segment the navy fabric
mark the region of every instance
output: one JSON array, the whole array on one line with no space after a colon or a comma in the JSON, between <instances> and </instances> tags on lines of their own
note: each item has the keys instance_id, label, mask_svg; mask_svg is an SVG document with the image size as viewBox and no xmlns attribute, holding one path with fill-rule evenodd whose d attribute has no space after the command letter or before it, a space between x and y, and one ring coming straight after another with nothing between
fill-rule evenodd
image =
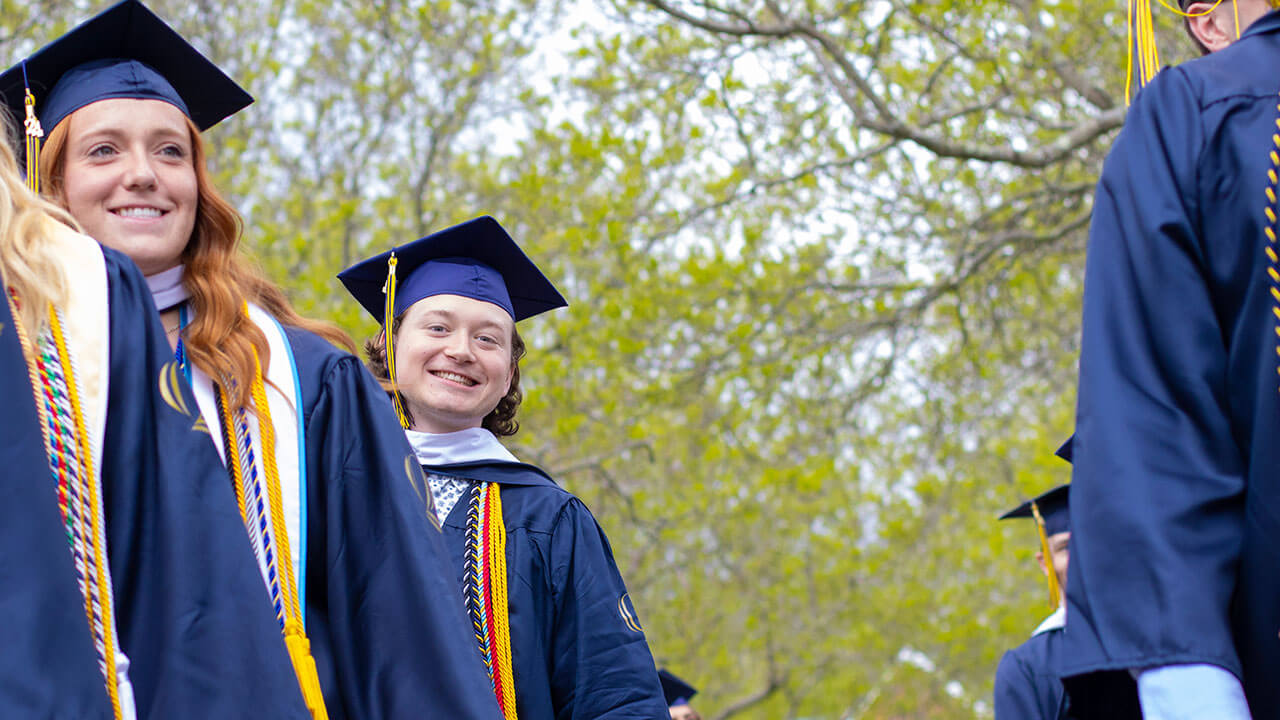
<instances>
[{"instance_id":1,"label":"navy fabric","mask_svg":"<svg viewBox=\"0 0 1280 720\"><path fill-rule=\"evenodd\" d=\"M178 106L202 132L252 103L254 98L138 0L123 0L58 38L0 75L0 97L20 126L25 114L25 90L29 87L36 101L35 110L46 135L72 111L96 101L111 98L159 99Z\"/></svg>"},{"instance_id":2,"label":"navy fabric","mask_svg":"<svg viewBox=\"0 0 1280 720\"><path fill-rule=\"evenodd\" d=\"M1061 720L1068 717L1066 694L1061 681L1056 675L1057 659L1063 648L1062 629L1056 629L1034 635L1020 646L1005 653L997 668L994 687L994 704L995 720Z\"/></svg>"},{"instance_id":3,"label":"navy fabric","mask_svg":"<svg viewBox=\"0 0 1280 720\"><path fill-rule=\"evenodd\" d=\"M429 472L500 484L507 546L509 608L517 713L522 720L642 719L667 720L669 713L651 654L605 536L588 509L536 467L518 463L490 462L423 467ZM464 561L468 504L465 498L459 501L444 522L444 533L457 575L456 594L463 585Z\"/></svg>"},{"instance_id":4,"label":"navy fabric","mask_svg":"<svg viewBox=\"0 0 1280 720\"><path fill-rule=\"evenodd\" d=\"M1000 520L1022 518L1034 518L1032 504L1034 503L1044 521L1046 535L1050 536L1068 531L1070 514L1070 485L1060 485L1030 500L1024 502L1014 509L1000 516Z\"/></svg>"},{"instance_id":5,"label":"navy fabric","mask_svg":"<svg viewBox=\"0 0 1280 720\"><path fill-rule=\"evenodd\" d=\"M659 668L658 673L665 700L669 706L686 705L698 691L681 678L675 675L664 668Z\"/></svg>"},{"instance_id":6,"label":"navy fabric","mask_svg":"<svg viewBox=\"0 0 1280 720\"><path fill-rule=\"evenodd\" d=\"M442 294L453 294L495 304L503 309L514 318L515 313L502 276L494 269L471 258L446 258L426 262L417 268L403 280L398 288L394 311L395 317L403 314L411 305L424 298Z\"/></svg>"},{"instance_id":7,"label":"navy fabric","mask_svg":"<svg viewBox=\"0 0 1280 720\"><path fill-rule=\"evenodd\" d=\"M39 114L42 125L52 129L64 118L83 106L105 99L119 98L160 100L172 104L189 117L190 113L186 105L171 84L154 69L136 60L106 59L80 65L64 74L49 94Z\"/></svg>"},{"instance_id":8,"label":"navy fabric","mask_svg":"<svg viewBox=\"0 0 1280 720\"><path fill-rule=\"evenodd\" d=\"M307 481L306 625L331 720L387 720L418 717L498 720L501 716L465 616L442 534L428 518L434 518L429 489L400 427L386 393L354 356L339 350L313 334L296 328L285 328L298 369L305 426Z\"/></svg>"},{"instance_id":9,"label":"navy fabric","mask_svg":"<svg viewBox=\"0 0 1280 720\"><path fill-rule=\"evenodd\" d=\"M110 375L101 463L102 499L120 645L128 657L139 718L308 717L223 470L207 434L192 428L196 419L165 403L157 389L163 366L173 358L144 280L125 256L105 249L110 313ZM7 307L0 318L0 376L5 384L6 409L0 420L0 460L4 468L0 569L0 717L107 718L111 716L58 510L24 363ZM186 407L196 407L185 382L179 389Z\"/></svg>"},{"instance_id":10,"label":"navy fabric","mask_svg":"<svg viewBox=\"0 0 1280 720\"><path fill-rule=\"evenodd\" d=\"M396 256L397 292L394 313L397 317L419 300L432 295L450 293L494 303L502 307L517 321L567 305L563 297L495 219L489 216L482 216L453 226L359 262L339 273L338 277L350 293L380 323L384 321L386 284L391 256Z\"/></svg>"},{"instance_id":11,"label":"navy fabric","mask_svg":"<svg viewBox=\"0 0 1280 720\"><path fill-rule=\"evenodd\" d=\"M1254 23L1238 41L1223 50L1162 72L1138 95L1106 164L1096 193L1086 266L1082 349L1074 456L1072 534L1064 672L1071 695L1089 696L1134 668L1187 663L1216 664L1241 677L1254 717L1280 717L1280 685L1272 677L1280 662L1280 545L1280 403L1272 281L1268 278L1263 209L1280 93L1280 13L1274 11Z\"/></svg>"}]
</instances>

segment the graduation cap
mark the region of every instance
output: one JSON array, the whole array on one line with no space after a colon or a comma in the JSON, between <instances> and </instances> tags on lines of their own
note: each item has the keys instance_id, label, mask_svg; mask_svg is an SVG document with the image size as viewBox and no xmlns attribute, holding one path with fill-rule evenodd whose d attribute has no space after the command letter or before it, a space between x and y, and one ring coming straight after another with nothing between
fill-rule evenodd
<instances>
[{"instance_id":1,"label":"graduation cap","mask_svg":"<svg viewBox=\"0 0 1280 720\"><path fill-rule=\"evenodd\" d=\"M38 168L38 139L77 109L97 101L112 98L163 100L179 108L202 132L252 103L254 98L138 0L123 0L73 29L0 75L0 96L14 118L23 118L27 140L27 163L29 182L35 183L33 168Z\"/></svg>"},{"instance_id":2,"label":"graduation cap","mask_svg":"<svg viewBox=\"0 0 1280 720\"><path fill-rule=\"evenodd\" d=\"M568 305L563 297L495 219L486 215L453 226L359 262L339 273L338 277L352 296L389 330L393 320L418 301L434 295L451 294L491 303L502 308L517 322L549 310ZM395 382L393 343L386 342L387 363L393 386ZM406 423L397 393L393 393L397 411Z\"/></svg>"},{"instance_id":3,"label":"graduation cap","mask_svg":"<svg viewBox=\"0 0 1280 720\"><path fill-rule=\"evenodd\" d=\"M685 705L698 691L685 681L664 669L659 669L658 674L666 701L668 706Z\"/></svg>"},{"instance_id":4,"label":"graduation cap","mask_svg":"<svg viewBox=\"0 0 1280 720\"><path fill-rule=\"evenodd\" d=\"M1036 523L1043 557L1051 563L1051 554L1048 542L1049 536L1069 531L1069 485L1060 485L1036 497L1026 501L1000 516L1000 520L1023 518L1033 518ZM1048 576L1050 602L1051 608L1056 609L1060 599L1060 592L1055 572L1049 571ZM1054 453L1059 457L1071 462L1074 434Z\"/></svg>"}]
</instances>

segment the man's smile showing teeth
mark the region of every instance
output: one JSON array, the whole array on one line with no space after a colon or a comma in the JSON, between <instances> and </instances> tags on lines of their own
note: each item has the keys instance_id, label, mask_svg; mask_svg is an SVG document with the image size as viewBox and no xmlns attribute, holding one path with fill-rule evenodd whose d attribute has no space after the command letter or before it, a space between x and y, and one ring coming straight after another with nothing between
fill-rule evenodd
<instances>
[{"instance_id":1,"label":"man's smile showing teeth","mask_svg":"<svg viewBox=\"0 0 1280 720\"><path fill-rule=\"evenodd\" d=\"M446 371L431 371L431 373L437 377L455 382L469 387L477 384L477 382L462 375Z\"/></svg>"},{"instance_id":2,"label":"man's smile showing teeth","mask_svg":"<svg viewBox=\"0 0 1280 720\"><path fill-rule=\"evenodd\" d=\"M161 210L153 207L127 207L114 210L113 213L119 216L129 218L156 218L160 217L165 213Z\"/></svg>"}]
</instances>

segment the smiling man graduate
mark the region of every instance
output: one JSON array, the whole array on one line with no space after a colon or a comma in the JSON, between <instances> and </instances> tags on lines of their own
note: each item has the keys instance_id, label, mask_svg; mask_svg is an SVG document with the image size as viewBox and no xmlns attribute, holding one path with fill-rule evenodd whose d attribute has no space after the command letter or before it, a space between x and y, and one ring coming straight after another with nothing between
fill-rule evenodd
<instances>
[{"instance_id":1,"label":"smiling man graduate","mask_svg":"<svg viewBox=\"0 0 1280 720\"><path fill-rule=\"evenodd\" d=\"M485 216L451 227L352 266L338 276L354 297L384 325L385 332L368 345L373 372L399 391L392 395L427 478L478 644L489 670L495 696L507 718L524 720L640 718L662 720L668 715L651 653L604 534L585 505L537 467L519 462L497 439L517 432L515 415L521 399L519 365L525 349L515 323L567 303L494 218Z\"/></svg>"}]
</instances>

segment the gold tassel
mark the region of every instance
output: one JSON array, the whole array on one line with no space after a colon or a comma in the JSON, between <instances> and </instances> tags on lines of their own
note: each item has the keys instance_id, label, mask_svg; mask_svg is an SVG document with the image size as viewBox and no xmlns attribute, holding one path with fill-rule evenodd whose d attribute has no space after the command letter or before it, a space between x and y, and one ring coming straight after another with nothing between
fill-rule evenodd
<instances>
[{"instance_id":1,"label":"gold tassel","mask_svg":"<svg viewBox=\"0 0 1280 720\"><path fill-rule=\"evenodd\" d=\"M398 261L393 250L388 261L388 275L383 290L386 298L384 310L384 319L383 330L386 360L392 389L392 397L395 411L402 427L406 429L410 427L400 399L396 377L394 350L394 341L392 335L396 286L396 268Z\"/></svg>"},{"instance_id":2,"label":"gold tassel","mask_svg":"<svg viewBox=\"0 0 1280 720\"><path fill-rule=\"evenodd\" d=\"M1031 509L1036 522L1040 541L1042 555L1047 571L1051 610L1056 610L1060 604L1061 594L1048 541L1045 524L1036 502L1031 502Z\"/></svg>"},{"instance_id":3,"label":"gold tassel","mask_svg":"<svg viewBox=\"0 0 1280 720\"><path fill-rule=\"evenodd\" d=\"M24 125L26 160L26 176L27 184L33 193L39 194L39 161L40 139L45 135L34 110L35 99L28 87L25 92L25 118Z\"/></svg>"},{"instance_id":4,"label":"gold tassel","mask_svg":"<svg viewBox=\"0 0 1280 720\"><path fill-rule=\"evenodd\" d=\"M328 720L315 662L311 654L309 640L294 620L286 621L285 638L286 646L297 676L304 700L314 720Z\"/></svg>"}]
</instances>

